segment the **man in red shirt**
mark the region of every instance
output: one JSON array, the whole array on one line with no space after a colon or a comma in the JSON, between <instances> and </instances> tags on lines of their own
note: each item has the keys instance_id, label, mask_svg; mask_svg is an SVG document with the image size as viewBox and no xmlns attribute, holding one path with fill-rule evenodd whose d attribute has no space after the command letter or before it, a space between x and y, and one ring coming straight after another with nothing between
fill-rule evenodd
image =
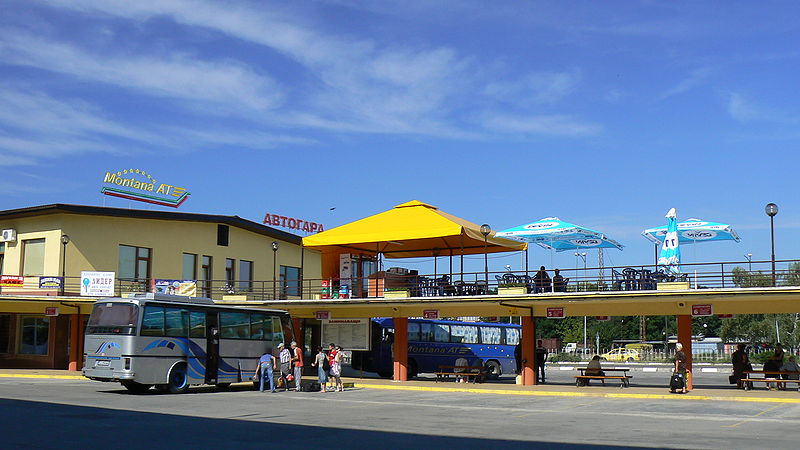
<instances>
[{"instance_id":1,"label":"man in red shirt","mask_svg":"<svg viewBox=\"0 0 800 450\"><path fill-rule=\"evenodd\" d=\"M303 361L303 352L301 348L299 348L296 342L292 341L291 343L292 353L292 361L294 365L294 376L296 389L297 393L301 391L301 384Z\"/></svg>"}]
</instances>

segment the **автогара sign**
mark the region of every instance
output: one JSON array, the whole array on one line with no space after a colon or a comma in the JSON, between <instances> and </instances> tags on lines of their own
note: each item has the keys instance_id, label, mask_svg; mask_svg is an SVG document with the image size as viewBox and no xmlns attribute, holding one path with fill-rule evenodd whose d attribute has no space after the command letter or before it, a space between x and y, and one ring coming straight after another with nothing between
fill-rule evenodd
<instances>
[{"instance_id":1,"label":"\u0430\u0432\u0442\u043e\u0433\u0430\u0440\u0430 sign","mask_svg":"<svg viewBox=\"0 0 800 450\"><path fill-rule=\"evenodd\" d=\"M190 193L184 188L164 183L158 183L152 175L143 170L137 169L127 169L116 172L105 172L101 194L177 208L187 199Z\"/></svg>"}]
</instances>

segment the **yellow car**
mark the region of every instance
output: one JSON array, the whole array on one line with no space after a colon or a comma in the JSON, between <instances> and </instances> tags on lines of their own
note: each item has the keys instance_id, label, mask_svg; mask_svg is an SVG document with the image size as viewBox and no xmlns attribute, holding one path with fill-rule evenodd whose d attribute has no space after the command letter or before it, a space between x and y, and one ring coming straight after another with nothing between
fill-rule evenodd
<instances>
[{"instance_id":1,"label":"yellow car","mask_svg":"<svg viewBox=\"0 0 800 450\"><path fill-rule=\"evenodd\" d=\"M629 362L634 361L638 361L641 359L640 354L637 350L624 348L617 348L601 355L601 359L611 361L625 361Z\"/></svg>"}]
</instances>

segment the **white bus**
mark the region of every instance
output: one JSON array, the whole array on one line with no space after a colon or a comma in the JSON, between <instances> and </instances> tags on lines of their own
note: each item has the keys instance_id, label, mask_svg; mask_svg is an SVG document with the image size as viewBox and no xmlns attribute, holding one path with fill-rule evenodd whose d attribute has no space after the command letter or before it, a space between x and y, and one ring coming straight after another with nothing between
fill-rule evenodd
<instances>
[{"instance_id":1,"label":"white bus","mask_svg":"<svg viewBox=\"0 0 800 450\"><path fill-rule=\"evenodd\" d=\"M120 383L131 392L144 392L154 386L161 392L184 393L190 385L210 384L223 389L232 383L250 379L256 369L259 358L267 351L274 351L280 343L287 343L293 340L293 330L288 313L284 311L217 305L211 299L151 294L133 294L128 298L114 298L97 301L87 324L84 349L83 376L93 380Z\"/></svg>"}]
</instances>

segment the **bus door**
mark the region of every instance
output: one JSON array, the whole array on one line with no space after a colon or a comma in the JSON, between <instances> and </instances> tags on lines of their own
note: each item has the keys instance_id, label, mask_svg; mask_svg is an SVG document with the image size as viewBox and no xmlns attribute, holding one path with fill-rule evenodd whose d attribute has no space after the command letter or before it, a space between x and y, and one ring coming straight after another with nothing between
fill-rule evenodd
<instances>
[{"instance_id":1,"label":"bus door","mask_svg":"<svg viewBox=\"0 0 800 450\"><path fill-rule=\"evenodd\" d=\"M217 384L219 361L219 331L218 316L217 312L209 312L206 315L207 331L206 354L207 354L206 361L205 384Z\"/></svg>"}]
</instances>

